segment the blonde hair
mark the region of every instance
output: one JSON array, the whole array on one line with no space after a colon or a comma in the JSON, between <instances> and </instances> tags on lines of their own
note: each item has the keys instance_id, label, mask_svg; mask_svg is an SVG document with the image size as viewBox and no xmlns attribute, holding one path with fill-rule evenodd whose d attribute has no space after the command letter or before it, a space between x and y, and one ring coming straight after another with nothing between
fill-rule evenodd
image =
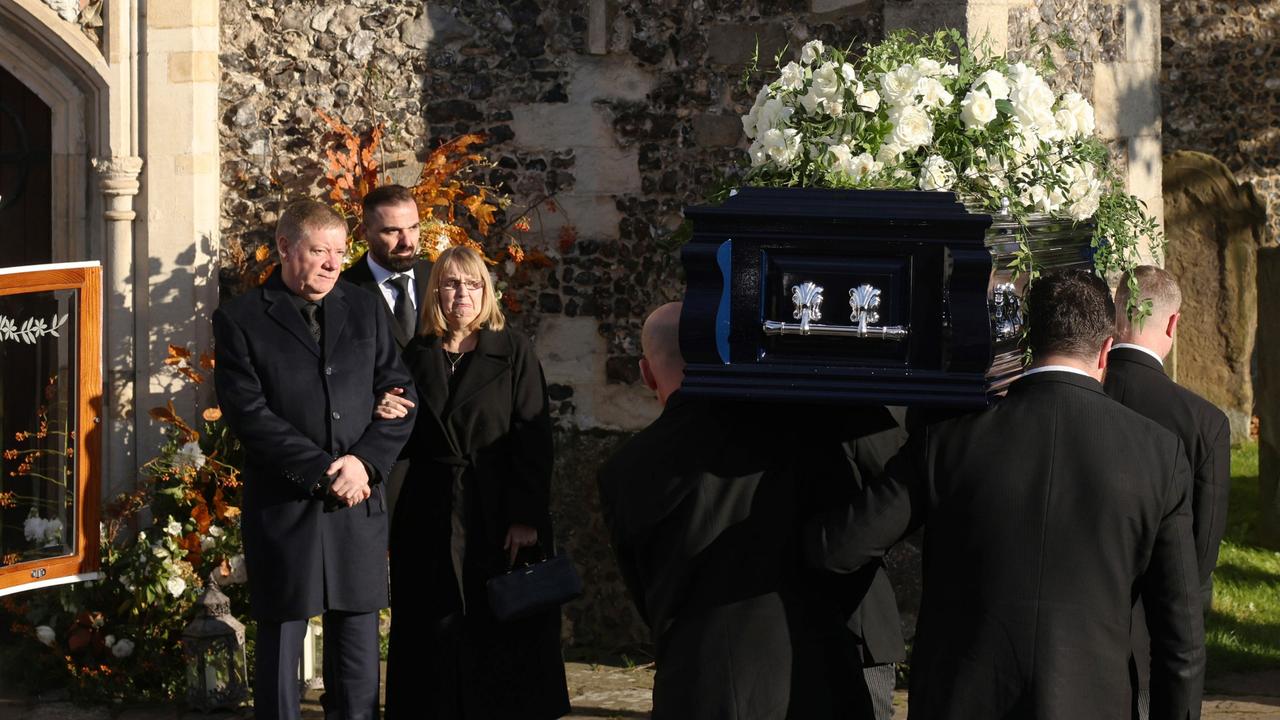
<instances>
[{"instance_id":1,"label":"blonde hair","mask_svg":"<svg viewBox=\"0 0 1280 720\"><path fill-rule=\"evenodd\" d=\"M1119 323L1123 329L1131 323L1126 310L1130 295L1129 280L1131 275L1136 280L1140 300L1152 300L1152 315L1170 315L1180 310L1182 298L1180 289L1174 276L1165 269L1149 265L1141 265L1126 273L1120 279L1116 294L1116 304Z\"/></svg>"},{"instance_id":2,"label":"blonde hair","mask_svg":"<svg viewBox=\"0 0 1280 720\"><path fill-rule=\"evenodd\" d=\"M505 327L505 317L499 305L488 269L479 253L470 247L458 245L448 248L439 255L433 264L427 287L427 296L434 300L421 303L420 334L444 336L448 327L438 299L441 278L447 269L453 268L465 277L478 278L482 283L482 297L477 315L467 328L470 333L483 327L496 331Z\"/></svg>"},{"instance_id":3,"label":"blonde hair","mask_svg":"<svg viewBox=\"0 0 1280 720\"><path fill-rule=\"evenodd\" d=\"M347 229L346 221L328 205L310 198L304 198L291 202L282 213L277 223L276 238L284 238L291 248L308 232L327 230L333 228L341 228L345 233Z\"/></svg>"}]
</instances>

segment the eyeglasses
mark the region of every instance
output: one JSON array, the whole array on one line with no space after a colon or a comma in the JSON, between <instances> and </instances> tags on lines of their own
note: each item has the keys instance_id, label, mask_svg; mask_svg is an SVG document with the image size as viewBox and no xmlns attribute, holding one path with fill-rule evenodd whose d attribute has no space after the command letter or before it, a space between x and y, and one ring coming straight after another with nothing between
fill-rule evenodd
<instances>
[{"instance_id":1,"label":"eyeglasses","mask_svg":"<svg viewBox=\"0 0 1280 720\"><path fill-rule=\"evenodd\" d=\"M469 279L464 280L454 278L441 281L438 289L442 291L457 292L464 288L470 292L476 292L483 288L483 283L481 280Z\"/></svg>"}]
</instances>

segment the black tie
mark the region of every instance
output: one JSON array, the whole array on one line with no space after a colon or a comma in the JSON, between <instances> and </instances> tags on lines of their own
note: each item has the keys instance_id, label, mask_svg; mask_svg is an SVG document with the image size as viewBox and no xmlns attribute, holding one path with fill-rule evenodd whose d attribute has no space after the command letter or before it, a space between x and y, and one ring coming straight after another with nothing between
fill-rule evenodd
<instances>
[{"instance_id":1,"label":"black tie","mask_svg":"<svg viewBox=\"0 0 1280 720\"><path fill-rule=\"evenodd\" d=\"M321 307L316 303L312 302L307 302L301 309L311 335L318 345L321 343L322 333L322 327L318 315Z\"/></svg>"},{"instance_id":2,"label":"black tie","mask_svg":"<svg viewBox=\"0 0 1280 720\"><path fill-rule=\"evenodd\" d=\"M415 314L409 295L409 276L401 274L392 277L389 281L397 290L397 294L394 303L393 315L406 336L412 336L416 328Z\"/></svg>"}]
</instances>

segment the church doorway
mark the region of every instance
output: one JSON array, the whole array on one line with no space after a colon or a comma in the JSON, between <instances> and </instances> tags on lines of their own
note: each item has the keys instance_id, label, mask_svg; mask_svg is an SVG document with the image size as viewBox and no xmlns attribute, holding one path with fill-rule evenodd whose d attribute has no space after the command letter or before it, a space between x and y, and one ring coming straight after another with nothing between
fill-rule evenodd
<instances>
[{"instance_id":1,"label":"church doorway","mask_svg":"<svg viewBox=\"0 0 1280 720\"><path fill-rule=\"evenodd\" d=\"M52 120L50 107L8 71L0 66L0 268L53 262L52 218Z\"/></svg>"}]
</instances>

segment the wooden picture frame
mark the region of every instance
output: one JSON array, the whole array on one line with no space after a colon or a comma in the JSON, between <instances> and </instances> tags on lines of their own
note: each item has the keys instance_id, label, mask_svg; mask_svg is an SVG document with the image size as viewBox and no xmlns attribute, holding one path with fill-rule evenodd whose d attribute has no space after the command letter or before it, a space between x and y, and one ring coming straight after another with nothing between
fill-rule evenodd
<instances>
[{"instance_id":1,"label":"wooden picture frame","mask_svg":"<svg viewBox=\"0 0 1280 720\"><path fill-rule=\"evenodd\" d=\"M73 531L67 554L23 560L16 552L4 558L9 564L0 565L0 596L22 591L100 578L100 536L99 525L102 434L103 430L102 305L101 267L97 261L8 268L0 268L0 302L9 296L75 290L74 300L66 306L75 319L60 327L76 329L68 352L74 360L74 397L67 405L66 449L75 486L63 492L73 496ZM35 333L10 320L0 331L0 343L8 342L15 349L34 347L41 337L55 335L47 329ZM18 451L8 449L15 438L13 433L6 432L7 437L0 437L0 449L8 450L4 481L12 470L8 469L19 455Z\"/></svg>"}]
</instances>

